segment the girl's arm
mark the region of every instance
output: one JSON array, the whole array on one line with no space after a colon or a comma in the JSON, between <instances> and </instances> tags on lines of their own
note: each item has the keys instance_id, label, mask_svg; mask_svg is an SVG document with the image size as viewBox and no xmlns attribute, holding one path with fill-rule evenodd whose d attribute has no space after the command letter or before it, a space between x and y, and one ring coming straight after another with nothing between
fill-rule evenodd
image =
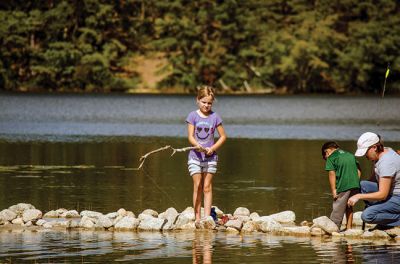
<instances>
[{"instance_id":1,"label":"girl's arm","mask_svg":"<svg viewBox=\"0 0 400 264\"><path fill-rule=\"evenodd\" d=\"M188 140L190 144L196 147L200 147L200 146L196 140L194 136L194 129L195 129L193 124L188 123Z\"/></svg>"},{"instance_id":2,"label":"girl's arm","mask_svg":"<svg viewBox=\"0 0 400 264\"><path fill-rule=\"evenodd\" d=\"M219 138L210 149L210 153L206 153L209 155L211 154L222 146L222 145L226 140L227 137L224 129L222 125L223 124L221 124L217 126L217 130L219 135Z\"/></svg>"},{"instance_id":3,"label":"girl's arm","mask_svg":"<svg viewBox=\"0 0 400 264\"><path fill-rule=\"evenodd\" d=\"M361 199L364 200L378 201L385 200L389 194L391 185L392 183L393 177L380 177L379 182L379 189L377 192L361 194L357 194L350 197L348 201L348 205L353 206L357 201Z\"/></svg>"}]
</instances>

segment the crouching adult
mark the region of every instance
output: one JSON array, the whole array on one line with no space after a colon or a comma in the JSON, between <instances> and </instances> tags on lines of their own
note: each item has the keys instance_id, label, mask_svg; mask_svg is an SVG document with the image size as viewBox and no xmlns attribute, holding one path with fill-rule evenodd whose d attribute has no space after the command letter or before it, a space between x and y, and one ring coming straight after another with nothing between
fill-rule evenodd
<instances>
[{"instance_id":1,"label":"crouching adult","mask_svg":"<svg viewBox=\"0 0 400 264\"><path fill-rule=\"evenodd\" d=\"M362 220L367 223L373 224L377 224L376 228L384 230L400 225L400 155L390 148L385 148L380 138L377 134L370 132L366 132L359 137L357 144L357 149L355 156L359 157L364 156L373 163L374 169L369 181L360 181L361 193L351 196L348 201L348 206L353 206L360 200L364 200L367 205L361 216Z\"/></svg>"}]
</instances>

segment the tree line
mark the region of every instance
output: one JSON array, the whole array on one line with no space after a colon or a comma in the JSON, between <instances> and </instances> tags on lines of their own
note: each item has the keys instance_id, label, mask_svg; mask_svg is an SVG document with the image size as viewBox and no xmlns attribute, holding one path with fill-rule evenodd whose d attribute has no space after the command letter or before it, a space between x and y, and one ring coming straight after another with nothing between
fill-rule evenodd
<instances>
[{"instance_id":1,"label":"tree line","mask_svg":"<svg viewBox=\"0 0 400 264\"><path fill-rule=\"evenodd\" d=\"M327 93L381 93L388 64L391 68L386 87L386 92L400 92L400 15L400 2L395 0L310 0L245 0L171 0L167 1L149 0L5 0L0 2L0 89L12 91L118 91L123 92L140 87L140 76L132 63L132 57L159 52L168 62L161 71L168 74L157 85L158 90L179 87L187 91L193 90L200 84L209 84L224 92Z\"/></svg>"}]
</instances>

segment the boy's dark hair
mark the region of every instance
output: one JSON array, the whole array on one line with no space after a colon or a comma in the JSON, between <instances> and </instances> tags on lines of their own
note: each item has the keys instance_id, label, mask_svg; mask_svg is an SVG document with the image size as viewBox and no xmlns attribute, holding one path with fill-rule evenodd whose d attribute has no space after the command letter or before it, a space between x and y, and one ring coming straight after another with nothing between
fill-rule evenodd
<instances>
[{"instance_id":1,"label":"boy's dark hair","mask_svg":"<svg viewBox=\"0 0 400 264\"><path fill-rule=\"evenodd\" d=\"M331 148L335 148L336 149L340 148L338 144L337 143L333 141L329 141L329 142L324 143L321 149L322 153L322 157L325 161L326 160L325 155L327 153L325 153L327 149Z\"/></svg>"}]
</instances>

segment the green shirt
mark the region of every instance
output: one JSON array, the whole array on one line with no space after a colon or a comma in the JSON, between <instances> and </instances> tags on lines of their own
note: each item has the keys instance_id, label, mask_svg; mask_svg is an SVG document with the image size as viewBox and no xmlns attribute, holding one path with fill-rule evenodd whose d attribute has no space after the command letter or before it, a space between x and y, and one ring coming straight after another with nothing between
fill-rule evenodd
<instances>
[{"instance_id":1,"label":"green shirt","mask_svg":"<svg viewBox=\"0 0 400 264\"><path fill-rule=\"evenodd\" d=\"M327 171L335 171L336 175L336 187L337 193L343 192L352 189L360 187L358 173L358 169L357 162L354 155L348 152L344 151L340 149L336 149L327 159L325 169Z\"/></svg>"}]
</instances>

